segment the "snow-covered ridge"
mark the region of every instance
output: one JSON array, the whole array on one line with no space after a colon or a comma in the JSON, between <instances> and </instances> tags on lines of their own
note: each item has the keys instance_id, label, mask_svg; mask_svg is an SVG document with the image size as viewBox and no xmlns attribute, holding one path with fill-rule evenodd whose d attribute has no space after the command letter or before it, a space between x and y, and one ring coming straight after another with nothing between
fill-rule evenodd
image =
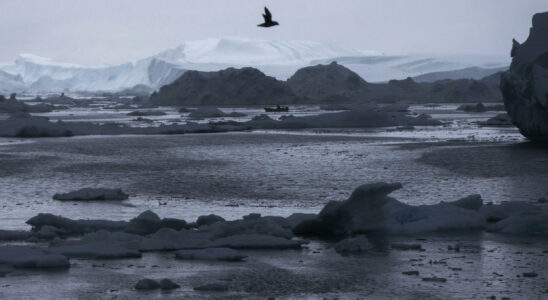
<instances>
[{"instance_id":1,"label":"snow-covered ridge","mask_svg":"<svg viewBox=\"0 0 548 300\"><path fill-rule=\"evenodd\" d=\"M178 63L208 63L223 64L246 65L258 66L263 65L298 65L309 64L315 60L346 56L377 56L383 54L372 51L364 51L352 49L337 44L306 41L280 41L238 38L223 38L187 42L175 48L163 52L155 57Z\"/></svg>"},{"instance_id":2,"label":"snow-covered ridge","mask_svg":"<svg viewBox=\"0 0 548 300\"><path fill-rule=\"evenodd\" d=\"M401 79L430 72L445 71L477 66L482 67L498 67L507 66L509 60L505 57L470 56L448 57L425 55L409 55L391 56L372 51L357 50L336 44L305 41L279 41L239 38L220 38L186 42L177 47L162 52L156 55L133 62L109 66L86 66L68 63L61 63L31 54L22 54L11 65L0 64L0 93L25 91L35 92L84 91L118 91L138 85L145 85L156 89L175 80L186 70L214 71L230 67L256 67L266 74L285 80L300 68L320 63L328 63L335 60L354 71L370 82L386 81L390 79Z\"/></svg>"}]
</instances>

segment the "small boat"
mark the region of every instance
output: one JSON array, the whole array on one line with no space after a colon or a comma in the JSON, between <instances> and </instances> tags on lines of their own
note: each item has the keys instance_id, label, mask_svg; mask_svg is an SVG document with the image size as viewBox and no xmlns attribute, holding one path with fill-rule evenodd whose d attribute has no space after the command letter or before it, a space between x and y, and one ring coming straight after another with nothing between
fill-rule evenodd
<instances>
[{"instance_id":1,"label":"small boat","mask_svg":"<svg viewBox=\"0 0 548 300\"><path fill-rule=\"evenodd\" d=\"M264 108L265 112L287 112L289 111L289 107L280 107L278 104L278 106L274 108L266 107Z\"/></svg>"}]
</instances>

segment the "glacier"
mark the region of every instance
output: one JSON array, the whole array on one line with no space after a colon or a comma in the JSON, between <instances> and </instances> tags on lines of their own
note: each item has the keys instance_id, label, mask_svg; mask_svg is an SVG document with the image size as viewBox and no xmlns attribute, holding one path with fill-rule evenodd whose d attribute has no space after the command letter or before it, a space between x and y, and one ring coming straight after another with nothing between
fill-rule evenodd
<instances>
[{"instance_id":1,"label":"glacier","mask_svg":"<svg viewBox=\"0 0 548 300\"><path fill-rule=\"evenodd\" d=\"M175 80L187 70L215 71L231 67L241 67L252 66L271 76L284 81L300 68L308 66L336 61L352 70L369 82L381 82L393 79L402 79L427 73L454 70L473 67L488 68L500 68L509 66L509 60L506 56L486 55L435 55L421 54L389 55L380 52L351 49L337 44L306 41L278 41L231 37L186 42L176 47L137 61L108 66L103 65L89 66L60 62L30 54L20 54L13 64L0 64L0 93L25 92L29 93L78 91L87 92L114 92L140 85L144 85L156 89Z\"/></svg>"}]
</instances>

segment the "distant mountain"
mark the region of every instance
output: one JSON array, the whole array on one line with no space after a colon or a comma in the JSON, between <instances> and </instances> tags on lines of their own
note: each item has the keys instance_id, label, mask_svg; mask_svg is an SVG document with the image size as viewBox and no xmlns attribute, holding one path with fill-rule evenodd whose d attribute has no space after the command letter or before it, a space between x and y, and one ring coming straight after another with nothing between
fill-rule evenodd
<instances>
[{"instance_id":1,"label":"distant mountain","mask_svg":"<svg viewBox=\"0 0 548 300\"><path fill-rule=\"evenodd\" d=\"M361 51L334 44L303 41L293 41L289 42L238 38L222 38L187 42L175 48L164 51L156 55L133 62L110 66L85 66L55 62L49 59L27 54L20 55L13 64L0 65L0 91L58 92L63 91L86 91L90 92L109 91L118 91L138 85L145 85L156 90L162 86L171 83L187 70L208 71L216 71L232 67L240 68L249 66L260 70L267 75L284 80L301 68L318 64L328 64L335 61L353 71L369 82L380 82L392 79L401 79L426 73L461 69L470 67L493 68L508 66L508 59L503 56L450 56L428 55L408 55L392 56L372 51Z\"/></svg>"},{"instance_id":2,"label":"distant mountain","mask_svg":"<svg viewBox=\"0 0 548 300\"><path fill-rule=\"evenodd\" d=\"M447 79L451 79L455 80L460 79L474 79L478 80L490 75L507 70L509 67L490 68L470 67L467 68L456 70L438 72L434 72L428 73L413 77L416 82L431 82L439 80Z\"/></svg>"},{"instance_id":3,"label":"distant mountain","mask_svg":"<svg viewBox=\"0 0 548 300\"><path fill-rule=\"evenodd\" d=\"M498 86L498 77L500 73L491 75L480 80L466 79L452 80L448 79L425 83L419 83L410 78L402 80L392 80L387 83L368 83L357 74L345 67L334 62L327 65L319 65L302 68L286 81L281 81L269 76L254 68L244 68L240 69L230 68L224 70L211 72L187 71L180 78L151 95L150 101L156 105L172 105L177 106L200 105L262 105L328 103L339 104L361 104L370 102L385 103L405 102L416 103L443 102L472 102L501 101L501 96Z\"/></svg>"}]
</instances>

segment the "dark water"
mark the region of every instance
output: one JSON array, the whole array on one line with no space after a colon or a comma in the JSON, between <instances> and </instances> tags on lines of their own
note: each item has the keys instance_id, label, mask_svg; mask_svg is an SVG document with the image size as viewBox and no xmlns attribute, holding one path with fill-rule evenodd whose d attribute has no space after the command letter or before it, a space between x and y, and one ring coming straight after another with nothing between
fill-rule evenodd
<instances>
[{"instance_id":1,"label":"dark water","mask_svg":"<svg viewBox=\"0 0 548 300\"><path fill-rule=\"evenodd\" d=\"M450 142L424 143L419 139L339 134L315 134L294 132L290 134L245 132L239 133L168 136L123 136L40 139L25 143L0 146L0 199L2 228L21 228L26 220L40 212L50 212L74 218L128 219L147 209L151 209L162 215L192 220L202 214L216 213L230 219L254 212L270 215L289 215L294 212L317 212L328 200L344 200L358 185L375 181L402 182L405 188L392 194L399 200L412 204L427 204L455 200L466 195L480 193L486 202L499 202L509 200L534 201L548 193L548 151L511 142ZM51 199L53 194L85 187L120 187L131 195L130 200L120 203L61 203Z\"/></svg>"}]
</instances>

